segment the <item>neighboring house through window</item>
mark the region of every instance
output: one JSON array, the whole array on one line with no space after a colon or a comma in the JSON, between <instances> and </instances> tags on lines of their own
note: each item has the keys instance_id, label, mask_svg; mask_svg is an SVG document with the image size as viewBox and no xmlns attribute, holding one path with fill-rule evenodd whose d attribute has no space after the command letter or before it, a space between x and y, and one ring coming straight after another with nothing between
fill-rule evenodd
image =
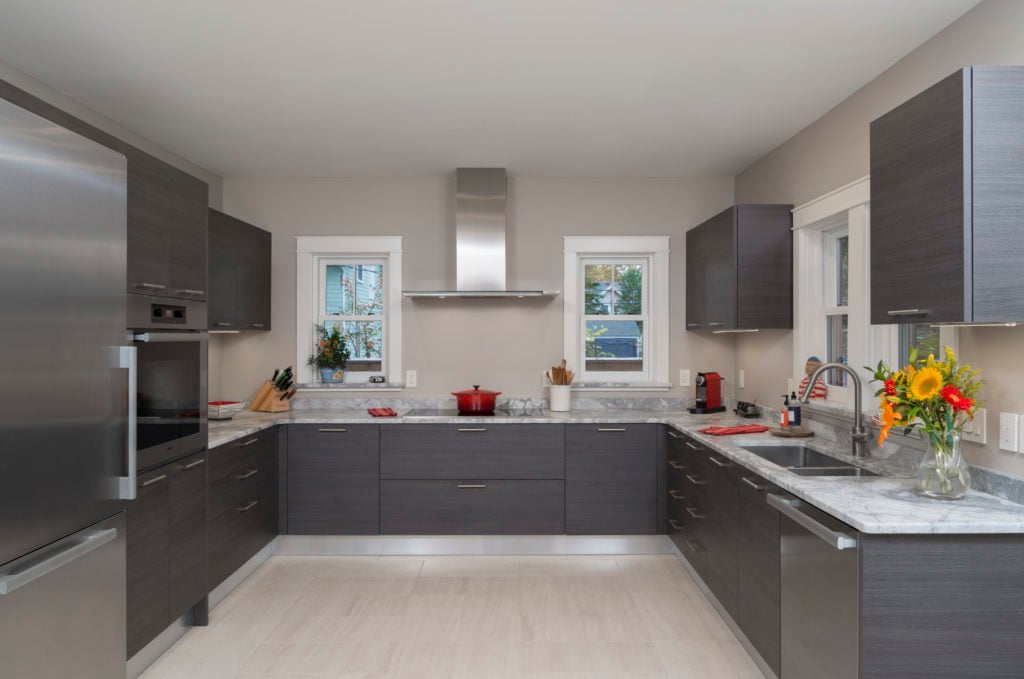
<instances>
[{"instance_id":1,"label":"neighboring house through window","mask_svg":"<svg viewBox=\"0 0 1024 679\"><path fill-rule=\"evenodd\" d=\"M668 237L600 237L588 238L566 237L565 242L565 357L577 374L577 386L598 388L624 382L631 387L668 387Z\"/></svg>"},{"instance_id":2,"label":"neighboring house through window","mask_svg":"<svg viewBox=\"0 0 1024 679\"><path fill-rule=\"evenodd\" d=\"M298 237L297 242L297 344L296 365L300 366L301 383L317 382L316 373L305 364L312 351L316 340L316 326L340 327L350 353L345 382L366 383L370 375L382 373L389 382L401 382L401 237Z\"/></svg>"}]
</instances>

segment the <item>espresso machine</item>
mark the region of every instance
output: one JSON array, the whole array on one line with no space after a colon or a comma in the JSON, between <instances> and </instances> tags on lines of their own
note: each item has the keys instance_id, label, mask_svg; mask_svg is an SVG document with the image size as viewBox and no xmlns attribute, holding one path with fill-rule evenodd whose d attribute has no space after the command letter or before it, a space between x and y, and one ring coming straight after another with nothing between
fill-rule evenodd
<instances>
[{"instance_id":1,"label":"espresso machine","mask_svg":"<svg viewBox=\"0 0 1024 679\"><path fill-rule=\"evenodd\" d=\"M716 372L699 372L695 381L696 389L696 400L694 408L689 408L689 412L695 414L702 414L724 412L727 408L723 405L721 385L723 378Z\"/></svg>"}]
</instances>

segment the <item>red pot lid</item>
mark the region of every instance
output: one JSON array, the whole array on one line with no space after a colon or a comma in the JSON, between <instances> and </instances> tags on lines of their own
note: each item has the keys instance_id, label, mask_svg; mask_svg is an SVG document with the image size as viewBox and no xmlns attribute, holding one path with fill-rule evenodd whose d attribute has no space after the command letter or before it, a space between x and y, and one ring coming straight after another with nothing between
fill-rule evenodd
<instances>
[{"instance_id":1,"label":"red pot lid","mask_svg":"<svg viewBox=\"0 0 1024 679\"><path fill-rule=\"evenodd\" d=\"M456 392L451 392L452 395L459 396L486 395L490 395L494 396L501 395L502 392L498 391L493 391L485 389L480 389L480 385L474 385L473 389L467 389Z\"/></svg>"}]
</instances>

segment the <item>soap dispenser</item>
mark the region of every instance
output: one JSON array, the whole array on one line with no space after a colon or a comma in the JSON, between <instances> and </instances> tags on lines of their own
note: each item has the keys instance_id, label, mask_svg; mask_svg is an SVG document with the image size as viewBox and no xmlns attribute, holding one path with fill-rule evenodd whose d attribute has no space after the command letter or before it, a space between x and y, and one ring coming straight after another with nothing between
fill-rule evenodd
<instances>
[{"instance_id":1,"label":"soap dispenser","mask_svg":"<svg viewBox=\"0 0 1024 679\"><path fill-rule=\"evenodd\" d=\"M790 396L788 401L789 405L788 407L789 413L789 424L792 426L801 426L801 407L800 402L794 390Z\"/></svg>"},{"instance_id":2,"label":"soap dispenser","mask_svg":"<svg viewBox=\"0 0 1024 679\"><path fill-rule=\"evenodd\" d=\"M784 404L780 412L780 425L783 429L790 425L790 402L788 394L783 394Z\"/></svg>"}]
</instances>

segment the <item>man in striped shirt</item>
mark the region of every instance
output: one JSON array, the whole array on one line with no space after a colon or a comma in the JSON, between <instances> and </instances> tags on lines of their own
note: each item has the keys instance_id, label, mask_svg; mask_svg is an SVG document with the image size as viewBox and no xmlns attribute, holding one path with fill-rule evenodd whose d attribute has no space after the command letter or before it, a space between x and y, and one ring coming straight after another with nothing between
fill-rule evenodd
<instances>
[{"instance_id":1,"label":"man in striped shirt","mask_svg":"<svg viewBox=\"0 0 1024 679\"><path fill-rule=\"evenodd\" d=\"M805 376L800 383L797 393L801 397L809 384L810 376L821 364L821 360L816 356L812 356L807 359L805 366ZM827 387L825 382L819 377L815 382L810 395L810 399L825 399L827 395Z\"/></svg>"}]
</instances>

